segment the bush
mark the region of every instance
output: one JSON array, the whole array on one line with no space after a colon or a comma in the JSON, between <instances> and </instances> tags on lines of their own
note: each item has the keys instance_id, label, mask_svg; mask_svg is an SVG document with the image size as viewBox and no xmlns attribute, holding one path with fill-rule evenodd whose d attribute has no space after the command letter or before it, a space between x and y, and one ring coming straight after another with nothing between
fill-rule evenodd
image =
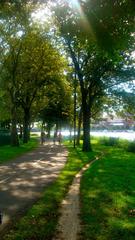
<instances>
[{"instance_id":1,"label":"bush","mask_svg":"<svg viewBox=\"0 0 135 240\"><path fill-rule=\"evenodd\" d=\"M110 137L111 138L105 137L103 137L99 139L99 143L105 146L114 146L124 149L126 151L135 153L135 141L130 142L127 140L123 140L122 138L122 140L118 138Z\"/></svg>"},{"instance_id":2,"label":"bush","mask_svg":"<svg viewBox=\"0 0 135 240\"><path fill-rule=\"evenodd\" d=\"M9 145L11 141L11 136L9 131L7 130L0 130L0 146L7 145Z\"/></svg>"},{"instance_id":3,"label":"bush","mask_svg":"<svg viewBox=\"0 0 135 240\"><path fill-rule=\"evenodd\" d=\"M118 146L119 142L119 138L109 137L110 138L105 137L103 138L102 138L99 140L100 144L107 146Z\"/></svg>"},{"instance_id":4,"label":"bush","mask_svg":"<svg viewBox=\"0 0 135 240\"><path fill-rule=\"evenodd\" d=\"M135 141L131 142L129 142L127 147L127 151L130 152L131 152L135 153Z\"/></svg>"}]
</instances>

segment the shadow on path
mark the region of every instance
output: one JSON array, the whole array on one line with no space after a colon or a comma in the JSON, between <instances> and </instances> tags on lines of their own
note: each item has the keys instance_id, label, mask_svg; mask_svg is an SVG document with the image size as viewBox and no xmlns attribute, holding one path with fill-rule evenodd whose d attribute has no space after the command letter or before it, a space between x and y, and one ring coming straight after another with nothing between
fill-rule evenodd
<instances>
[{"instance_id":1,"label":"shadow on path","mask_svg":"<svg viewBox=\"0 0 135 240\"><path fill-rule=\"evenodd\" d=\"M8 225L8 223L18 215L22 215L23 212L34 202L40 198L43 190L46 186L54 181L57 177L60 171L63 167L66 161L67 157L67 151L63 145L55 145L48 143L46 145L40 146L35 150L13 160L7 163L0 165L0 209L3 213L3 222L0 227L0 231Z\"/></svg>"}]
</instances>

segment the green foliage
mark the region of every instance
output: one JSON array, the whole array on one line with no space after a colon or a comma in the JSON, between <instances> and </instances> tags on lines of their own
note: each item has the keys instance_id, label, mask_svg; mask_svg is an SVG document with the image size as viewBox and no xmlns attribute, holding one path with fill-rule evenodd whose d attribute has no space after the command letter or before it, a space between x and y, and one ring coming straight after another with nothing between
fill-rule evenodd
<instances>
[{"instance_id":1,"label":"green foliage","mask_svg":"<svg viewBox=\"0 0 135 240\"><path fill-rule=\"evenodd\" d=\"M127 147L127 151L130 152L131 152L135 153L135 141L131 142L129 142Z\"/></svg>"},{"instance_id":2,"label":"green foliage","mask_svg":"<svg viewBox=\"0 0 135 240\"><path fill-rule=\"evenodd\" d=\"M97 138L99 143L100 144L106 146L111 146L123 149L124 151L131 152L135 153L135 141L131 141L119 139L120 138L111 137L107 138L109 137L99 137L101 138Z\"/></svg>"},{"instance_id":3,"label":"green foliage","mask_svg":"<svg viewBox=\"0 0 135 240\"><path fill-rule=\"evenodd\" d=\"M1 52L0 68L1 72L0 77L0 86L2 90L0 92L0 108L2 111L1 119L6 119L8 116L12 121L12 128L15 132L11 131L12 135L12 139L16 138L15 129L16 124L19 123L24 124L23 130L24 130L23 136L24 142L28 141L30 121L34 119L40 111L45 106L45 93L47 86L52 84L58 87L62 81L65 82L65 76L64 72L66 68L66 60L58 50L53 41L52 36L48 28L36 23L32 20L31 12L34 7L35 6L25 2L24 4L18 3L19 13L17 10L17 4L3 4L3 12L0 23L1 43L2 54ZM2 12L2 7L0 7L0 12ZM65 95L63 93L63 100Z\"/></svg>"},{"instance_id":4,"label":"green foliage","mask_svg":"<svg viewBox=\"0 0 135 240\"><path fill-rule=\"evenodd\" d=\"M8 145L12 142L11 141L10 131L6 130L0 130L0 146L4 145Z\"/></svg>"},{"instance_id":5,"label":"green foliage","mask_svg":"<svg viewBox=\"0 0 135 240\"><path fill-rule=\"evenodd\" d=\"M90 130L89 127L89 119L101 111L103 104L104 98L107 94L109 95L113 86L133 79L134 74L127 77L126 73L132 72L129 64L130 53L134 48L134 23L133 18L135 9L132 1L101 1L99 0L95 1L78 1L77 2L71 1L62 1L56 6L55 13L60 31L62 37L72 60L78 79L80 86L82 100L81 104L83 115L84 137L83 150L90 150L89 135Z\"/></svg>"},{"instance_id":6,"label":"green foliage","mask_svg":"<svg viewBox=\"0 0 135 240\"><path fill-rule=\"evenodd\" d=\"M11 115L9 110L10 106L9 108L10 104L10 98L6 92L3 88L2 84L3 85L1 77L1 74L0 76L0 113L1 111L0 118L0 123L2 120L2 122L10 119L10 118Z\"/></svg>"},{"instance_id":7,"label":"green foliage","mask_svg":"<svg viewBox=\"0 0 135 240\"><path fill-rule=\"evenodd\" d=\"M131 84L126 84L126 89L122 91L121 88L116 88L118 89L114 91L114 95L116 99L116 96L119 101L119 108L117 105L116 110L117 114L122 117L122 118L126 120L127 126L128 128L128 123L131 124L131 123L134 124L135 114L135 107L134 109L135 103L135 92L134 94L135 88L134 83L129 83ZM127 92L125 91L128 90Z\"/></svg>"},{"instance_id":8,"label":"green foliage","mask_svg":"<svg viewBox=\"0 0 135 240\"><path fill-rule=\"evenodd\" d=\"M99 143L100 141L100 144L107 146L118 146L119 142L119 139L117 138L111 137L107 138L109 137L102 137L104 138L100 138Z\"/></svg>"},{"instance_id":9,"label":"green foliage","mask_svg":"<svg viewBox=\"0 0 135 240\"><path fill-rule=\"evenodd\" d=\"M94 139L97 139L98 143L104 146L116 147L118 149L123 149L125 151L135 153L135 141L130 141L117 138L113 137L101 137L95 138L94 136Z\"/></svg>"},{"instance_id":10,"label":"green foliage","mask_svg":"<svg viewBox=\"0 0 135 240\"><path fill-rule=\"evenodd\" d=\"M42 119L44 123L49 123L61 125L65 123L68 123L71 117L72 109L72 104L71 91L71 87L69 83L67 81L66 76L65 78L63 77L59 82L58 84L56 83L55 82L46 87L45 92L45 96L46 96L44 104L44 108L41 111L38 117Z\"/></svg>"}]
</instances>

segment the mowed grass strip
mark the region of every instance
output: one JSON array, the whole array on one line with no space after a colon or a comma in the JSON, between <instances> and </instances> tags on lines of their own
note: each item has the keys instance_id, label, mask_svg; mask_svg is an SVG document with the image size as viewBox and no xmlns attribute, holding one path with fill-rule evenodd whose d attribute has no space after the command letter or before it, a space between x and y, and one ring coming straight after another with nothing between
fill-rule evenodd
<instances>
[{"instance_id":1,"label":"mowed grass strip","mask_svg":"<svg viewBox=\"0 0 135 240\"><path fill-rule=\"evenodd\" d=\"M96 154L95 152L84 154L80 148L74 149L71 145L67 144L67 147L69 151L69 155L66 163L64 167L56 181L46 189L41 200L36 203L19 222L19 223L15 225L14 229L7 234L4 238L6 240L44 240L51 240L55 232L58 220L59 214L59 208L61 203L65 196L74 177L79 170L87 163L94 158Z\"/></svg>"},{"instance_id":2,"label":"mowed grass strip","mask_svg":"<svg viewBox=\"0 0 135 240\"><path fill-rule=\"evenodd\" d=\"M81 208L82 230L82 234L80 239L95 240L134 240L135 238L135 153L128 153L122 149L109 147L104 147L107 153L102 159L94 163L84 174L81 181L81 186L80 190L81 198Z\"/></svg>"},{"instance_id":3,"label":"mowed grass strip","mask_svg":"<svg viewBox=\"0 0 135 240\"><path fill-rule=\"evenodd\" d=\"M13 147L9 145L1 146L0 147L0 163L3 163L8 161L25 153L32 150L33 149L37 147L39 143L37 139L38 138L31 138L31 139L28 143L22 144L21 143L19 147Z\"/></svg>"}]
</instances>

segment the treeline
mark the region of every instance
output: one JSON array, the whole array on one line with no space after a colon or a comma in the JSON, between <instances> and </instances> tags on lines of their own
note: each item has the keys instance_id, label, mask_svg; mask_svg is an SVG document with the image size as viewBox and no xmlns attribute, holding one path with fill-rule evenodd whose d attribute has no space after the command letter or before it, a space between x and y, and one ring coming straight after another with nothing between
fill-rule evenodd
<instances>
[{"instance_id":1,"label":"treeline","mask_svg":"<svg viewBox=\"0 0 135 240\"><path fill-rule=\"evenodd\" d=\"M79 137L81 126L83 127L83 151L92 151L90 137L90 128L92 119L98 117L102 111L109 111L113 109L121 114L127 111L134 113L133 106L135 102L134 87L134 72L135 74L133 53L134 47L134 35L135 27L134 23L135 7L133 0L108 1L106 0L100 0L94 1L90 0L73 2L73 1L60 1L55 4L51 0L44 3L41 1L17 1L15 2L7 1L0 6L1 16L0 25L1 39L1 55L0 66L1 70L0 79L0 108L2 112L1 119L10 119L12 140L12 145L18 145L18 140L16 128L17 124L21 125L23 130L23 141L27 142L29 138L30 123L36 119L42 119L43 123L48 123L48 128L54 124L61 125L63 121L72 126L73 122L73 96L74 98L74 127L76 127L76 117L78 120L78 136L77 143L79 143ZM34 21L32 13L39 14L46 8L45 15L48 10L50 17L46 17L46 21Z\"/></svg>"}]
</instances>

